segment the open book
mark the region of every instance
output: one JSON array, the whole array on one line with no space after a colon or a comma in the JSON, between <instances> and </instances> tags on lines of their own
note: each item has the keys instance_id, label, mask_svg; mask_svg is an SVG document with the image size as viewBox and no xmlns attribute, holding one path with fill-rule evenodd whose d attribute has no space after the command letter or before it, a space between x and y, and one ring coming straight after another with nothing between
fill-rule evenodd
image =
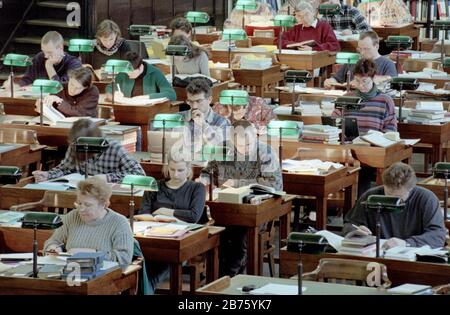
<instances>
[{"instance_id":1,"label":"open book","mask_svg":"<svg viewBox=\"0 0 450 315\"><path fill-rule=\"evenodd\" d=\"M169 100L166 98L160 98L150 99L148 95L139 95L141 96L130 97L132 98L126 97L115 97L115 102L119 104L140 106L151 105L152 105L163 102Z\"/></svg>"},{"instance_id":2,"label":"open book","mask_svg":"<svg viewBox=\"0 0 450 315\"><path fill-rule=\"evenodd\" d=\"M249 185L249 188L252 189L253 193L256 194L269 194L279 196L283 196L287 193L283 191L277 191L272 187L267 186L255 183Z\"/></svg>"},{"instance_id":3,"label":"open book","mask_svg":"<svg viewBox=\"0 0 450 315\"><path fill-rule=\"evenodd\" d=\"M386 148L396 143L401 142L407 145L413 145L419 142L421 139L400 139L398 132L389 132L383 133L378 131L370 130L366 135L359 137L361 139L369 143L377 146Z\"/></svg>"},{"instance_id":4,"label":"open book","mask_svg":"<svg viewBox=\"0 0 450 315\"><path fill-rule=\"evenodd\" d=\"M285 47L289 48L305 46L308 46L313 47L317 45L316 41L314 40L306 40L308 41L303 41L298 43L290 44Z\"/></svg>"},{"instance_id":5,"label":"open book","mask_svg":"<svg viewBox=\"0 0 450 315\"><path fill-rule=\"evenodd\" d=\"M161 215L154 215L156 216L149 214L139 214L141 215L136 215L135 214L134 219L140 221L159 222L171 223L172 222L184 222L176 218L171 216Z\"/></svg>"},{"instance_id":6,"label":"open book","mask_svg":"<svg viewBox=\"0 0 450 315\"><path fill-rule=\"evenodd\" d=\"M78 173L72 173L58 178L38 183L31 184L27 184L24 188L34 189L53 190L57 190L62 191L72 189L76 189L79 182L85 179L85 176Z\"/></svg>"}]
</instances>

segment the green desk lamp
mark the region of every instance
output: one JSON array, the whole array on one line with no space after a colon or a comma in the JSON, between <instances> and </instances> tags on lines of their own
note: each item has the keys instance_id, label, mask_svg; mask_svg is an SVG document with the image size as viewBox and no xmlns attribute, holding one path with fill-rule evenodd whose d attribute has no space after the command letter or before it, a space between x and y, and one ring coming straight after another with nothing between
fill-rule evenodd
<instances>
[{"instance_id":1,"label":"green desk lamp","mask_svg":"<svg viewBox=\"0 0 450 315\"><path fill-rule=\"evenodd\" d=\"M108 60L104 67L104 70L107 74L112 76L112 105L116 104L115 103L115 83L116 75L120 73L126 73L131 72L134 70L130 62L125 60L121 60L112 59Z\"/></svg>"},{"instance_id":2,"label":"green desk lamp","mask_svg":"<svg viewBox=\"0 0 450 315\"><path fill-rule=\"evenodd\" d=\"M150 25L130 25L128 28L129 35L133 36L137 36L139 40L139 56L142 56L142 54L140 38L142 36L150 35L152 32L154 28Z\"/></svg>"},{"instance_id":3,"label":"green desk lamp","mask_svg":"<svg viewBox=\"0 0 450 315\"><path fill-rule=\"evenodd\" d=\"M276 15L274 19L274 26L276 26L280 27L280 31L278 41L278 46L279 54L281 54L282 44L282 39L285 29L290 28L296 25L296 20L294 16L290 15Z\"/></svg>"},{"instance_id":4,"label":"green desk lamp","mask_svg":"<svg viewBox=\"0 0 450 315\"><path fill-rule=\"evenodd\" d=\"M437 162L434 167L433 170L433 174L434 178L443 178L444 180L444 223L447 219L448 211L448 181L450 173L450 163L448 162Z\"/></svg>"},{"instance_id":5,"label":"green desk lamp","mask_svg":"<svg viewBox=\"0 0 450 315\"><path fill-rule=\"evenodd\" d=\"M400 49L407 49L411 48L413 41L413 39L409 36L388 36L387 40L386 41L386 46L390 48L396 48L397 52L396 57L396 67L399 74L401 69L399 59Z\"/></svg>"},{"instance_id":6,"label":"green desk lamp","mask_svg":"<svg viewBox=\"0 0 450 315\"><path fill-rule=\"evenodd\" d=\"M441 63L444 64L445 52L445 40L447 33L448 30L450 30L450 20L435 20L433 24L433 28L438 30L443 31L441 42L441 50L440 48L441 56Z\"/></svg>"},{"instance_id":7,"label":"green desk lamp","mask_svg":"<svg viewBox=\"0 0 450 315\"><path fill-rule=\"evenodd\" d=\"M190 50L188 46L184 45L168 45L165 50L165 55L168 56L172 56L172 85L174 80L175 74L175 68L176 70L175 63L175 56L185 56L189 54Z\"/></svg>"},{"instance_id":8,"label":"green desk lamp","mask_svg":"<svg viewBox=\"0 0 450 315\"><path fill-rule=\"evenodd\" d=\"M68 52L78 52L79 54L79 58L82 59L82 53L90 53L94 51L94 41L89 39L71 39L69 42Z\"/></svg>"},{"instance_id":9,"label":"green desk lamp","mask_svg":"<svg viewBox=\"0 0 450 315\"><path fill-rule=\"evenodd\" d=\"M89 178L88 177L87 160L88 162L88 153L93 153L100 154L104 152L109 147L109 143L105 138L101 137L80 137L75 140L75 152L80 153L84 153L85 157L84 163L84 167L85 179Z\"/></svg>"},{"instance_id":10,"label":"green desk lamp","mask_svg":"<svg viewBox=\"0 0 450 315\"><path fill-rule=\"evenodd\" d=\"M54 94L56 94L63 90L63 88L60 82L52 80L37 79L33 82L32 87L32 91L38 93L40 93L40 124L42 127L43 123L43 93Z\"/></svg>"},{"instance_id":11,"label":"green desk lamp","mask_svg":"<svg viewBox=\"0 0 450 315\"><path fill-rule=\"evenodd\" d=\"M405 208L405 204L401 198L382 195L372 195L367 198L366 204L367 210L376 211L376 257L379 258L380 256L380 249L381 227L381 213L397 213L401 211Z\"/></svg>"},{"instance_id":12,"label":"green desk lamp","mask_svg":"<svg viewBox=\"0 0 450 315\"><path fill-rule=\"evenodd\" d=\"M292 83L292 93L291 114L294 115L295 113L295 102L296 104L295 95L295 84L298 83L306 83L310 81L313 77L311 75L309 71L303 70L286 70L284 76L284 80L285 84L288 83Z\"/></svg>"},{"instance_id":13,"label":"green desk lamp","mask_svg":"<svg viewBox=\"0 0 450 315\"><path fill-rule=\"evenodd\" d=\"M336 54L336 63L339 64L343 65L347 65L346 80L347 84L346 87L346 91L349 92L350 90L350 82L351 72L350 65L352 65L356 64L359 60L361 56L357 53L343 52L341 52Z\"/></svg>"},{"instance_id":14,"label":"green desk lamp","mask_svg":"<svg viewBox=\"0 0 450 315\"><path fill-rule=\"evenodd\" d=\"M185 16L188 21L193 24L193 41L195 41L196 34L196 30L195 30L197 23L199 23L203 24L208 23L210 18L208 14L209 13L197 11L188 11Z\"/></svg>"},{"instance_id":15,"label":"green desk lamp","mask_svg":"<svg viewBox=\"0 0 450 315\"><path fill-rule=\"evenodd\" d=\"M166 164L166 129L174 129L181 128L185 126L185 120L182 115L178 113L172 114L156 114L152 121L152 125L153 129L162 129L163 133L162 140L162 161L163 165Z\"/></svg>"},{"instance_id":16,"label":"green desk lamp","mask_svg":"<svg viewBox=\"0 0 450 315\"><path fill-rule=\"evenodd\" d=\"M341 121L341 144L345 144L346 143L345 134L345 111L349 110L353 111L358 110L362 107L361 103L362 99L358 97L345 96L343 97L338 97L335 101L335 108L340 109L342 118Z\"/></svg>"},{"instance_id":17,"label":"green desk lamp","mask_svg":"<svg viewBox=\"0 0 450 315\"><path fill-rule=\"evenodd\" d=\"M252 0L238 0L235 7L236 10L242 10L242 29L246 28L245 27L245 10L255 10L257 9L257 5L256 1Z\"/></svg>"},{"instance_id":18,"label":"green desk lamp","mask_svg":"<svg viewBox=\"0 0 450 315\"><path fill-rule=\"evenodd\" d=\"M30 229L34 229L33 238L33 278L37 278L38 272L37 263L38 259L37 255L38 255L37 229L51 230L56 229L64 224L61 218L58 214L50 212L27 212L21 220L22 224L22 228Z\"/></svg>"},{"instance_id":19,"label":"green desk lamp","mask_svg":"<svg viewBox=\"0 0 450 315\"><path fill-rule=\"evenodd\" d=\"M153 177L140 175L126 175L121 182L121 185L127 186L131 186L130 189L129 217L131 230L133 231L134 223L135 208L134 193L135 188L140 190L147 191L158 191L158 186L156 181Z\"/></svg>"},{"instance_id":20,"label":"green desk lamp","mask_svg":"<svg viewBox=\"0 0 450 315\"><path fill-rule=\"evenodd\" d=\"M272 120L267 126L267 133L269 137L279 136L279 158L280 168L282 168L282 161L283 157L282 153L283 145L283 137L287 137L294 138L298 141L300 134L301 130L302 122L293 121L285 120L286 121Z\"/></svg>"},{"instance_id":21,"label":"green desk lamp","mask_svg":"<svg viewBox=\"0 0 450 315\"><path fill-rule=\"evenodd\" d=\"M341 8L339 4L320 4L318 10L321 15L330 17L333 16L337 15L340 12Z\"/></svg>"},{"instance_id":22,"label":"green desk lamp","mask_svg":"<svg viewBox=\"0 0 450 315\"><path fill-rule=\"evenodd\" d=\"M2 185L11 184L17 184L19 181L22 175L22 171L19 167L13 166L0 166L0 182Z\"/></svg>"},{"instance_id":23,"label":"green desk lamp","mask_svg":"<svg viewBox=\"0 0 450 315\"><path fill-rule=\"evenodd\" d=\"M10 66L10 70L11 98L15 97L14 96L14 67L26 67L32 65L32 61L30 57L25 55L15 54L10 53L6 55L3 60L3 64L6 66Z\"/></svg>"},{"instance_id":24,"label":"green desk lamp","mask_svg":"<svg viewBox=\"0 0 450 315\"><path fill-rule=\"evenodd\" d=\"M228 61L229 69L231 69L231 40L243 40L247 39L247 35L244 29L224 29L222 33L222 40L228 40Z\"/></svg>"},{"instance_id":25,"label":"green desk lamp","mask_svg":"<svg viewBox=\"0 0 450 315\"><path fill-rule=\"evenodd\" d=\"M403 91L414 90L416 90L419 86L417 79L413 78L406 78L396 77L391 79L390 86L391 88L400 92L400 96L399 115L399 119L398 117L399 123L403 121L402 113L403 103L404 105Z\"/></svg>"}]
</instances>

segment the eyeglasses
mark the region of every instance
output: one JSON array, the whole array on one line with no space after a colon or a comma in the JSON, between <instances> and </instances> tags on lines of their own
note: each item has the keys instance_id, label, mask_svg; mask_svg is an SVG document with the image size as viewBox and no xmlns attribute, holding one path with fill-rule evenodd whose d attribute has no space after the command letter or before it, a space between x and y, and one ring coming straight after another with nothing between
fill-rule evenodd
<instances>
[{"instance_id":1,"label":"eyeglasses","mask_svg":"<svg viewBox=\"0 0 450 315\"><path fill-rule=\"evenodd\" d=\"M78 209L85 208L85 209L87 208L88 209L94 207L94 205L89 203L74 202L74 206Z\"/></svg>"},{"instance_id":2,"label":"eyeglasses","mask_svg":"<svg viewBox=\"0 0 450 315\"><path fill-rule=\"evenodd\" d=\"M196 104L199 104L206 100L206 98L202 98L204 99L192 100L188 99L187 98L186 103L190 105Z\"/></svg>"}]
</instances>

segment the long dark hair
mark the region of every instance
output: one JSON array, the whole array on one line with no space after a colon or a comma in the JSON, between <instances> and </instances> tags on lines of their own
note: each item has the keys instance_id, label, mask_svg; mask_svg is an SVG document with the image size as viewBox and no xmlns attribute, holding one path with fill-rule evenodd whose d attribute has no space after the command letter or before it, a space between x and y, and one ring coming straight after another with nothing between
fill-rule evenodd
<instances>
[{"instance_id":1,"label":"long dark hair","mask_svg":"<svg viewBox=\"0 0 450 315\"><path fill-rule=\"evenodd\" d=\"M184 45L188 47L189 48L189 52L186 57L190 59L196 58L202 54L202 52L206 53L208 55L207 51L204 49L200 47L193 44L192 43L186 36L182 35L175 35L177 36L172 36L169 42L169 45Z\"/></svg>"}]
</instances>

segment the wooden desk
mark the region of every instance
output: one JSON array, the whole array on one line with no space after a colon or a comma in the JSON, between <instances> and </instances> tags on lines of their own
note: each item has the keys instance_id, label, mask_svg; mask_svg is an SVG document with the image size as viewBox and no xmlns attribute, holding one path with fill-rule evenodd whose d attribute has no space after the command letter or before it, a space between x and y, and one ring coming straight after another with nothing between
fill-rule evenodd
<instances>
[{"instance_id":1,"label":"wooden desk","mask_svg":"<svg viewBox=\"0 0 450 315\"><path fill-rule=\"evenodd\" d=\"M21 168L30 165L31 167L30 171L36 170L39 166L40 162L42 158L42 151L45 147L45 145L14 144L0 144L0 165L5 166L16 166ZM10 147L14 148L8 151L8 149L6 149ZM5 151L2 151L4 147Z\"/></svg>"},{"instance_id":2,"label":"wooden desk","mask_svg":"<svg viewBox=\"0 0 450 315\"><path fill-rule=\"evenodd\" d=\"M70 128L59 127L51 126L29 125L15 124L6 123L4 124L0 124L1 128L6 129L6 128L11 129L25 129L32 130L36 131L38 140L41 144L49 146L64 147L68 146L67 139L70 129ZM22 121L25 118L21 118Z\"/></svg>"},{"instance_id":3,"label":"wooden desk","mask_svg":"<svg viewBox=\"0 0 450 315\"><path fill-rule=\"evenodd\" d=\"M276 38L274 37L261 37L249 36L251 43L252 46L265 45L276 45Z\"/></svg>"},{"instance_id":4,"label":"wooden desk","mask_svg":"<svg viewBox=\"0 0 450 315\"><path fill-rule=\"evenodd\" d=\"M0 96L0 103L4 103L4 109L6 114L11 115L18 115L37 116L40 114L35 111L35 107L36 99L34 98L13 98Z\"/></svg>"},{"instance_id":5,"label":"wooden desk","mask_svg":"<svg viewBox=\"0 0 450 315\"><path fill-rule=\"evenodd\" d=\"M347 166L341 169L332 171L324 175L308 175L283 172L283 189L290 194L308 196L314 196L316 199L316 228L320 230L326 229L327 223L327 199L329 194L338 192L345 188L344 210L349 211L353 206L355 202L358 182L358 176L359 168L355 169L349 169ZM294 218L294 224L298 222L298 218Z\"/></svg>"},{"instance_id":6,"label":"wooden desk","mask_svg":"<svg viewBox=\"0 0 450 315\"><path fill-rule=\"evenodd\" d=\"M218 279L218 263L220 238L220 234L225 228L212 226L210 227L205 227L195 231L189 232L183 236L176 239L150 237L146 237L137 235L135 237L139 242L143 253L146 260L166 263L170 264L170 293L182 295L182 266L183 262L202 254L206 254L206 278L207 283Z\"/></svg>"},{"instance_id":7,"label":"wooden desk","mask_svg":"<svg viewBox=\"0 0 450 315\"><path fill-rule=\"evenodd\" d=\"M210 208L211 215L214 219L216 224L223 226L236 226L245 227L247 231L247 273L254 275L262 274L262 267L263 263L259 251L259 232L260 226L275 219L280 218L279 240L281 245L282 241L287 238L290 230L290 217L292 201L282 202L282 198L273 198L263 202L259 205L243 204L236 204L211 201L207 201L207 204Z\"/></svg>"},{"instance_id":8,"label":"wooden desk","mask_svg":"<svg viewBox=\"0 0 450 315\"><path fill-rule=\"evenodd\" d=\"M375 258L328 253L315 255L316 254L306 254L302 253L303 272L309 272L314 270L318 265L320 259L325 258L334 258L351 259L365 261L372 261L386 264L388 277L392 282L392 287L406 283L414 283L435 286L448 283L450 278L450 264L443 264L405 261L379 258ZM297 274L297 266L299 259L299 253L289 252L285 246L280 251L280 277L286 278Z\"/></svg>"},{"instance_id":9,"label":"wooden desk","mask_svg":"<svg viewBox=\"0 0 450 315\"><path fill-rule=\"evenodd\" d=\"M212 44L215 41L219 40L221 35L218 33L214 33L210 34L195 34L195 41L202 45L208 44Z\"/></svg>"},{"instance_id":10,"label":"wooden desk","mask_svg":"<svg viewBox=\"0 0 450 315\"><path fill-rule=\"evenodd\" d=\"M219 98L221 91L228 89L228 84L232 82L232 81L227 80L229 81L225 81L214 84L211 88L212 96L212 102L215 103L219 101ZM181 101L184 102L187 100L187 95L186 88L174 87L177 97L177 101Z\"/></svg>"},{"instance_id":11,"label":"wooden desk","mask_svg":"<svg viewBox=\"0 0 450 315\"><path fill-rule=\"evenodd\" d=\"M40 189L31 189L23 188L26 184L34 182L33 176L22 180L16 185L8 185L0 186L0 209L9 209L11 206L25 203L38 201L42 199L46 190ZM123 215L128 216L129 214L129 208L130 196L128 195L113 194L111 197L111 203L110 208ZM140 206L142 198L141 196L135 196L134 200L135 202L135 209L140 209Z\"/></svg>"},{"instance_id":12,"label":"wooden desk","mask_svg":"<svg viewBox=\"0 0 450 315\"><path fill-rule=\"evenodd\" d=\"M81 282L79 286L68 286L66 282L62 280L4 277L0 277L0 294L15 295L110 295L114 295L133 290L135 285L138 281L138 271L125 275L119 267L100 276L85 282ZM27 252L31 252L33 244L33 230L10 227L0 227L0 247L4 253L17 252L15 253ZM53 231L47 230L38 230L37 237L40 251L45 241L52 235Z\"/></svg>"},{"instance_id":13,"label":"wooden desk","mask_svg":"<svg viewBox=\"0 0 450 315\"><path fill-rule=\"evenodd\" d=\"M137 125L141 127L142 135L142 150L147 151L148 147L147 132L150 121L156 114L161 113L175 113L179 111L178 106L173 106L170 101L166 101L152 105L144 106L128 105L124 105L118 104L112 105L111 102L104 101L104 95L102 95L100 99L99 104L113 107L114 111L115 120L122 124L131 125Z\"/></svg>"},{"instance_id":14,"label":"wooden desk","mask_svg":"<svg viewBox=\"0 0 450 315\"><path fill-rule=\"evenodd\" d=\"M274 284L298 286L298 281L291 279L285 279L265 277L246 275L241 275L239 274L232 278L228 276L223 277L208 285L201 288L196 291L198 295L250 295L238 289L246 285L255 285L257 289L268 284ZM303 295L384 295L389 294L386 290L374 288L341 284L309 281L303 281L302 285L304 289Z\"/></svg>"},{"instance_id":15,"label":"wooden desk","mask_svg":"<svg viewBox=\"0 0 450 315\"><path fill-rule=\"evenodd\" d=\"M430 144L433 146L432 161L433 166L437 162L444 161L444 155L443 148L446 143L450 140L450 123L448 122L442 125L424 125L418 124L398 123L398 130L400 134L401 138L410 139L420 138L421 139L420 143Z\"/></svg>"},{"instance_id":16,"label":"wooden desk","mask_svg":"<svg viewBox=\"0 0 450 315\"><path fill-rule=\"evenodd\" d=\"M228 50L212 50L208 52L210 56L209 59L211 60L215 63L219 62L222 63L228 63ZM250 54L267 57L267 58L271 58L272 57L272 53L267 51L261 52L256 52L247 50L249 49L243 50L238 49L236 50L232 50L231 53L231 61L236 56L246 55Z\"/></svg>"},{"instance_id":17,"label":"wooden desk","mask_svg":"<svg viewBox=\"0 0 450 315\"><path fill-rule=\"evenodd\" d=\"M377 33L379 37L386 39L391 35L396 36L408 36L412 37L413 41L412 48L414 50L418 50L419 48L419 35L420 31L418 27L417 29L413 23L407 25L384 27L372 27L373 30Z\"/></svg>"},{"instance_id":18,"label":"wooden desk","mask_svg":"<svg viewBox=\"0 0 450 315\"><path fill-rule=\"evenodd\" d=\"M357 53L358 51L358 41L356 40L339 40L339 42L341 49L342 52L353 52Z\"/></svg>"},{"instance_id":19,"label":"wooden desk","mask_svg":"<svg viewBox=\"0 0 450 315\"><path fill-rule=\"evenodd\" d=\"M381 175L384 170L385 169L396 162L407 160L408 164L412 156L412 147L408 147L400 143L395 144L386 148L379 147L351 145L342 145L322 144L299 142L287 141L283 141L283 158L286 159L293 157L295 157L299 148L310 148L314 149L327 148L331 148L333 149L340 148L344 150L350 150L353 157L360 161L363 165L375 168L377 169L377 183L381 184ZM273 149L278 150L278 142Z\"/></svg>"},{"instance_id":20,"label":"wooden desk","mask_svg":"<svg viewBox=\"0 0 450 315\"><path fill-rule=\"evenodd\" d=\"M294 96L295 100L311 101L320 103L323 100L329 100L331 101L339 97L336 95L314 94L294 92ZM278 99L280 105L292 104L292 92L288 92L278 89L274 90L276 91L265 92L265 96L269 98Z\"/></svg>"},{"instance_id":21,"label":"wooden desk","mask_svg":"<svg viewBox=\"0 0 450 315\"><path fill-rule=\"evenodd\" d=\"M244 86L248 86L255 87L255 93L250 94L261 97L265 97L265 90L267 90L271 87L277 86L279 82L283 80L283 71L282 73L280 65L272 65L270 68L262 70L238 69L233 69L234 81Z\"/></svg>"}]
</instances>

